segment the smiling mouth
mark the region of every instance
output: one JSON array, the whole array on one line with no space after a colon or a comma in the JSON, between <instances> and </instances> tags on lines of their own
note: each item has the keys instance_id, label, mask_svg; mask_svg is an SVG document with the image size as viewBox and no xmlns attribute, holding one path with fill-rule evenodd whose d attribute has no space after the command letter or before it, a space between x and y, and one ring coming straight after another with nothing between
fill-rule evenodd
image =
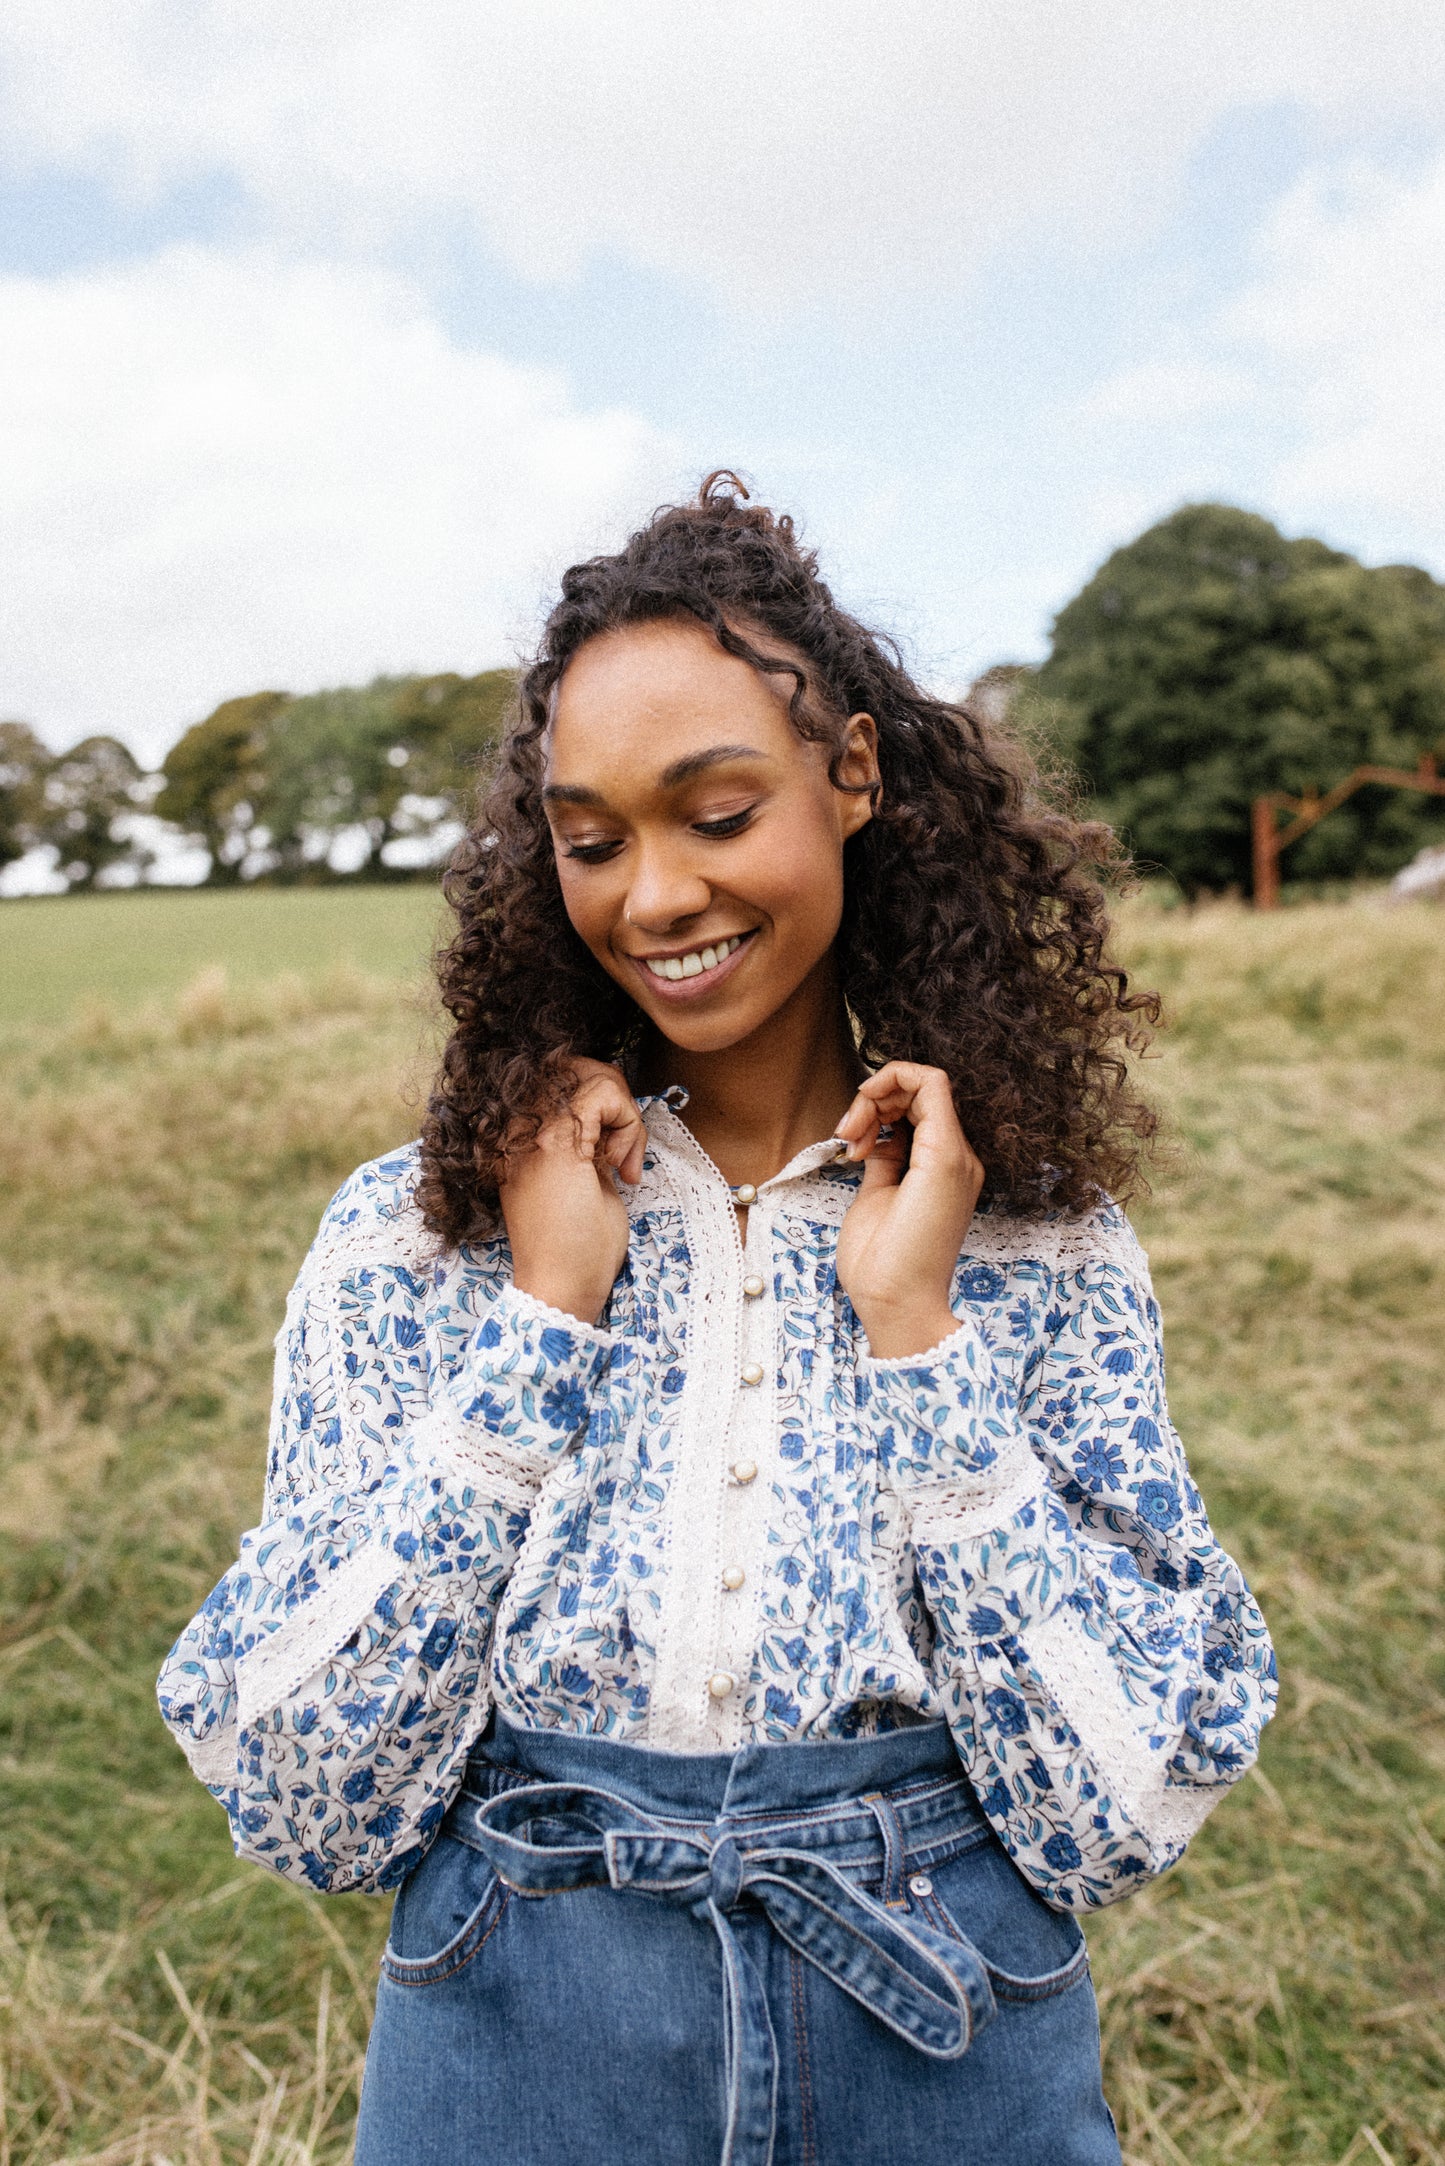
<instances>
[{"instance_id":1,"label":"smiling mouth","mask_svg":"<svg viewBox=\"0 0 1445 2166\"><path fill-rule=\"evenodd\" d=\"M672 956L630 958L652 987L666 996L677 997L710 990L720 977L731 975L742 950L754 936L755 928Z\"/></svg>"},{"instance_id":2,"label":"smiling mouth","mask_svg":"<svg viewBox=\"0 0 1445 2166\"><path fill-rule=\"evenodd\" d=\"M673 982L711 972L741 945L742 936L738 935L683 955L656 959L642 958L645 967L653 976Z\"/></svg>"}]
</instances>

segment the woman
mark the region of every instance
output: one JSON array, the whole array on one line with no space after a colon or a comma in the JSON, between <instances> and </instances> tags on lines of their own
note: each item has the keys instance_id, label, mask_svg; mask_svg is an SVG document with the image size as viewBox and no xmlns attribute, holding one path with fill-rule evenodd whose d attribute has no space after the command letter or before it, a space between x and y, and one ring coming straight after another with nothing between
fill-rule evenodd
<instances>
[{"instance_id":1,"label":"woman","mask_svg":"<svg viewBox=\"0 0 1445 2166\"><path fill-rule=\"evenodd\" d=\"M1152 1127L1124 1065L1154 1007L1104 958L1103 833L1041 809L1017 752L967 711L925 697L889 650L838 608L792 532L725 475L564 581L480 818L447 878L459 928L439 967L453 1028L419 1146L359 1169L332 1203L291 1299L280 1348L265 1518L166 1664L161 1708L247 1854L323 1890L398 1888L368 2060L357 2152L361 2166L593 2166L719 2159L741 2166L1117 2162L1079 1915L1166 1869L1253 1754L1275 1696L1268 1634L1236 1568L1215 1542L1165 1410L1158 1316L1143 1257L1119 1208Z\"/></svg>"}]
</instances>

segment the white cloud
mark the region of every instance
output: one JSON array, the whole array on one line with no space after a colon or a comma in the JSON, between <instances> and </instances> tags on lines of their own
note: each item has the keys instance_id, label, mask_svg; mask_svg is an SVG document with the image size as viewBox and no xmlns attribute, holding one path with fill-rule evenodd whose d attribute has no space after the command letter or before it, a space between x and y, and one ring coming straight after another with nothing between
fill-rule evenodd
<instances>
[{"instance_id":1,"label":"white cloud","mask_svg":"<svg viewBox=\"0 0 1445 2166\"><path fill-rule=\"evenodd\" d=\"M553 279L602 250L776 310L794 300L955 287L979 261L1039 233L1087 249L1148 227L1167 212L1184 165L1225 113L1287 103L1348 142L1362 124L1435 128L1445 93L1445 10L1431 0L1279 0L1266 10L1247 0L1161 10L1157 0L756 0L487 0L307 0L13 0L4 37L10 59L9 155L92 167L140 192L198 173L231 172L286 232L368 245L454 216L470 224L525 273Z\"/></svg>"},{"instance_id":2,"label":"white cloud","mask_svg":"<svg viewBox=\"0 0 1445 2166\"><path fill-rule=\"evenodd\" d=\"M507 658L559 565L654 499L671 454L635 415L578 412L561 377L454 345L400 276L333 264L177 249L142 263L64 279L0 281L0 463L6 474L7 515L0 533L0 710L27 715L55 741L104 728L152 757L223 696L272 684L298 689L406 668L481 667Z\"/></svg>"},{"instance_id":3,"label":"white cloud","mask_svg":"<svg viewBox=\"0 0 1445 2166\"><path fill-rule=\"evenodd\" d=\"M1409 180L1361 167L1308 178L1283 198L1258 238L1250 272L1240 290L1200 326L1167 329L1158 352L1098 386L1080 408L1081 419L1113 434L1116 457L1134 432L1156 469L1155 492L1172 465L1182 493L1202 494L1200 468L1186 432L1197 420L1228 427L1238 442L1229 485L1233 493L1267 505L1289 526L1322 532L1368 554L1409 555L1441 567L1445 559L1445 167L1445 158Z\"/></svg>"},{"instance_id":4,"label":"white cloud","mask_svg":"<svg viewBox=\"0 0 1445 2166\"><path fill-rule=\"evenodd\" d=\"M1299 417L1299 443L1274 466L1274 488L1287 501L1338 515L1346 506L1363 510L1382 532L1411 526L1433 539L1437 561L1445 552L1445 158L1421 177L1406 183L1363 171L1327 185L1316 180L1295 190L1279 208L1262 240L1260 276L1233 303L1220 326L1224 336L1259 353L1277 398L1289 399Z\"/></svg>"}]
</instances>

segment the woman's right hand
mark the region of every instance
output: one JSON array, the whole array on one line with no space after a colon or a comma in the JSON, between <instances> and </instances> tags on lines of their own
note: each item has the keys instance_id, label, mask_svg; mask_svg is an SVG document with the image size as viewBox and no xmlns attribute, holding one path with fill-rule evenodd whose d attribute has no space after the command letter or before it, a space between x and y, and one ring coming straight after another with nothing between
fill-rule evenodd
<instances>
[{"instance_id":1,"label":"woman's right hand","mask_svg":"<svg viewBox=\"0 0 1445 2166\"><path fill-rule=\"evenodd\" d=\"M619 1068L581 1057L573 1063L577 1081L569 1104L543 1124L533 1143L508 1155L499 1194L513 1259L513 1280L518 1290L591 1326L597 1322L628 1251L628 1211L613 1174L634 1185L641 1177L647 1135L641 1113Z\"/></svg>"}]
</instances>

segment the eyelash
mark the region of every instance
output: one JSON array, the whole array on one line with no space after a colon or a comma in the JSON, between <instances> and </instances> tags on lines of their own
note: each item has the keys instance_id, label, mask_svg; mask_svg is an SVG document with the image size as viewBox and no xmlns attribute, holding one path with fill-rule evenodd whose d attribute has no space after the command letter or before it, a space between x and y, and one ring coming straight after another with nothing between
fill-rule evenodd
<instances>
[{"instance_id":1,"label":"eyelash","mask_svg":"<svg viewBox=\"0 0 1445 2166\"><path fill-rule=\"evenodd\" d=\"M741 812L713 822L695 823L694 831L709 839L717 840L728 839L740 832L752 818L757 807L751 806ZM588 864L605 863L621 845L616 840L592 844L569 844L566 850L567 857Z\"/></svg>"}]
</instances>

